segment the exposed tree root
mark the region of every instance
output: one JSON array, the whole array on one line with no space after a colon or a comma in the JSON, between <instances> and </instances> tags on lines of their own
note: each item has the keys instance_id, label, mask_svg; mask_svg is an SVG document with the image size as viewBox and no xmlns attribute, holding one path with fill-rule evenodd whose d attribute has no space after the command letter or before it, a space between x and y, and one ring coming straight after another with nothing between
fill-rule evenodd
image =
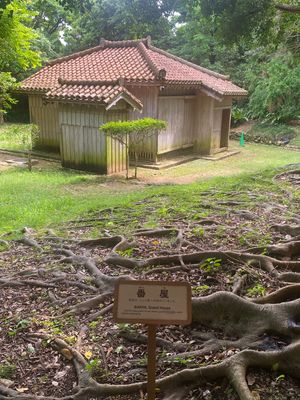
<instances>
[{"instance_id":1,"label":"exposed tree root","mask_svg":"<svg viewBox=\"0 0 300 400\"><path fill-rule=\"evenodd\" d=\"M143 344L147 344L147 336L133 331L122 330L119 332L119 336L131 342L139 343ZM180 343L174 343L170 341L158 337L157 336L156 341L157 346L167 350L175 350L180 352L186 349L186 345Z\"/></svg>"},{"instance_id":2,"label":"exposed tree root","mask_svg":"<svg viewBox=\"0 0 300 400\"><path fill-rule=\"evenodd\" d=\"M204 251L196 244L185 239L181 223L177 227L167 226L161 229L138 229L133 237L174 237L174 254L156 256L145 259L137 259L124 256L124 251L138 245L120 235L84 240L59 238L51 232L42 241L34 238L31 230L26 229L20 242L40 255L47 254L43 259L41 268L24 270L9 276L0 276L0 288L7 286L23 286L47 288L50 301L64 311L60 316L77 315L74 319L82 327L73 348L61 338L38 334L30 336L44 340L65 358L66 362L72 362L77 378L77 384L72 393L59 399L54 396L35 396L19 392L0 384L0 400L84 400L94 398L106 399L110 396L135 394L146 390L146 382L115 385L96 381L87 367L88 362L80 352L83 348L82 343L89 325L84 325L112 311L112 295L116 283L121 278L134 279L131 275L113 276L105 273L116 265L146 275L180 271L185 275L197 268L200 278L205 272L202 267L208 259L221 259L221 264L232 271L227 288L233 292L220 291L210 295L192 299L193 328L189 333L192 340L185 343L173 342L170 335L157 338L157 346L170 352L159 361L163 365L174 365L178 358L199 357L201 366L182 370L157 380L157 387L165 395L164 400L176 400L185 399L191 389L204 383L226 378L231 382L241 400L256 400L246 381L247 368L254 367L277 370L300 379L300 257L299 225L272 225L273 229L280 233L292 236L293 240L271 246L253 248L246 251ZM264 276L270 276L269 282L276 282L278 287L285 286L263 297L251 299L241 297L247 284L253 277L253 270L258 277L257 268L264 272ZM219 206L238 206L245 202L229 200L220 202L218 206L207 205L207 208L221 209L249 220L254 220L258 217L247 210L229 210ZM119 329L114 337L120 336L126 341L145 344L147 340L145 335L137 331ZM91 254L99 252L97 246L108 249L108 256L101 265L105 267L104 274ZM90 222L107 218L102 214L114 212L108 208L97 217L71 221L75 224ZM50 267L44 267L49 255L44 249L44 242L50 243L50 251L57 255ZM220 356L220 363L203 365L204 360L217 352ZM100 344L102 365L107 372L107 348ZM59 293L61 286L83 289L80 296L76 290ZM198 225L217 225L214 219L199 220ZM293 178L295 171L278 175L278 179ZM188 246L189 252L184 252L184 246ZM198 251L191 253L191 247ZM111 332L117 332L115 325ZM76 304L69 305L76 299ZM264 250L268 254L260 254Z\"/></svg>"},{"instance_id":3,"label":"exposed tree root","mask_svg":"<svg viewBox=\"0 0 300 400\"><path fill-rule=\"evenodd\" d=\"M245 253L234 251L205 251L201 252L184 254L178 254L156 257L143 260L138 260L117 255L110 256L105 260L108 264L117 265L128 268L136 268L142 270L145 268L167 265L173 266L182 265L182 261L186 265L198 263L200 264L208 258L216 258L220 259L224 262L228 262L235 263L235 267L239 267L243 263L256 263L260 268L279 280L285 282L300 282L300 274L295 272L287 272L279 273L276 268L277 266L290 268L297 271L299 270L299 262L277 260L268 256Z\"/></svg>"},{"instance_id":4,"label":"exposed tree root","mask_svg":"<svg viewBox=\"0 0 300 400\"><path fill-rule=\"evenodd\" d=\"M272 225L270 228L275 230L281 233L287 234L292 236L296 236L300 235L300 225L293 225L281 224L283 225L278 224L276 225Z\"/></svg>"},{"instance_id":5,"label":"exposed tree root","mask_svg":"<svg viewBox=\"0 0 300 400\"><path fill-rule=\"evenodd\" d=\"M263 247L259 247L248 249L247 252L253 252L255 253L259 252L266 251L268 255L275 257L278 257L283 258L286 260L290 260L294 257L300 255L300 241L290 241L290 242L267 246Z\"/></svg>"},{"instance_id":6,"label":"exposed tree root","mask_svg":"<svg viewBox=\"0 0 300 400\"><path fill-rule=\"evenodd\" d=\"M257 304L270 304L287 302L295 300L300 298L300 284L294 284L296 285L292 285L284 287L266 296L259 298L254 299L251 301Z\"/></svg>"},{"instance_id":7,"label":"exposed tree root","mask_svg":"<svg viewBox=\"0 0 300 400\"><path fill-rule=\"evenodd\" d=\"M245 350L233 356L218 364L199 367L192 369L185 369L163 378L157 380L156 387L163 391L175 391L179 388L192 385L196 382L199 386L203 382L211 382L224 377L228 378L236 390L241 400L255 400L248 386L246 379L246 372L249 367L257 367L271 369L275 365L283 372L288 373L296 378L300 378L300 369L299 365L300 349L300 342L298 341L279 351L265 351ZM137 393L146 386L144 382L120 385L100 384L90 377L85 367L86 363L84 359L77 351L73 349L60 339L54 339L53 343L64 356L68 354L72 361L76 370L78 378L78 385L76 392L73 396L66 396L61 399L66 400L72 399L77 400L81 400L92 397L101 398L116 395L121 395ZM0 385L0 394L2 399L33 399L33 396L21 394L16 391ZM58 398L45 396L35 396L34 398L38 400L55 400Z\"/></svg>"}]
</instances>

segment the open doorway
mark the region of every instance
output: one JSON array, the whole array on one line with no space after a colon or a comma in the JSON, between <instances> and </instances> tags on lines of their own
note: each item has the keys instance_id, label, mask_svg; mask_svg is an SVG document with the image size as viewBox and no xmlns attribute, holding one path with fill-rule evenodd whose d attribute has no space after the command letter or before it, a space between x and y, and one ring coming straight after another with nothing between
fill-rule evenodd
<instances>
[{"instance_id":1,"label":"open doorway","mask_svg":"<svg viewBox=\"0 0 300 400\"><path fill-rule=\"evenodd\" d=\"M231 109L227 108L229 109L223 109L222 112L221 132L220 139L220 148L223 148L228 147L229 137L229 133L231 114Z\"/></svg>"}]
</instances>

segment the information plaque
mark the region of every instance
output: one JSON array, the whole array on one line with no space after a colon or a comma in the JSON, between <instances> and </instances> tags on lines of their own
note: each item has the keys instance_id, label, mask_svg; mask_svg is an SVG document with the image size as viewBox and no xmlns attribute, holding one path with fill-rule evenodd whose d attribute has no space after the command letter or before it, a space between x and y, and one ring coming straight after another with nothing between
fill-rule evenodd
<instances>
[{"instance_id":1,"label":"information plaque","mask_svg":"<svg viewBox=\"0 0 300 400\"><path fill-rule=\"evenodd\" d=\"M147 369L148 373L147 386L147 400L155 400L156 388L155 378L156 360L156 333L157 325L186 325L190 324L192 319L191 298L191 286L186 282L151 281L141 280L121 280L116 284L115 293L113 314L115 322L136 323L148 324L148 339L147 343L148 357L148 362Z\"/></svg>"},{"instance_id":2,"label":"information plaque","mask_svg":"<svg viewBox=\"0 0 300 400\"><path fill-rule=\"evenodd\" d=\"M189 284L185 282L151 281L133 280L120 280L116 286L114 308L114 319L116 322L139 323L161 325L187 325L191 323L191 288Z\"/></svg>"}]
</instances>

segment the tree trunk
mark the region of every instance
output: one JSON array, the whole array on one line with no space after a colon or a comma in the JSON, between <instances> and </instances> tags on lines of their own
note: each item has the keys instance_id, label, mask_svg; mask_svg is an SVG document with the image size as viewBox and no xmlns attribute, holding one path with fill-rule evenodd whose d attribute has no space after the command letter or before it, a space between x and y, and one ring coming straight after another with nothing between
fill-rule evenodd
<instances>
[{"instance_id":1,"label":"tree trunk","mask_svg":"<svg viewBox=\"0 0 300 400\"><path fill-rule=\"evenodd\" d=\"M127 134L125 143L126 151L126 180L130 179L129 178L129 145L128 141L129 142L128 136Z\"/></svg>"},{"instance_id":2,"label":"tree trunk","mask_svg":"<svg viewBox=\"0 0 300 400\"><path fill-rule=\"evenodd\" d=\"M0 125L4 124L4 115L0 110Z\"/></svg>"},{"instance_id":3,"label":"tree trunk","mask_svg":"<svg viewBox=\"0 0 300 400\"><path fill-rule=\"evenodd\" d=\"M135 179L137 179L137 171L138 157L136 150L134 153L135 157Z\"/></svg>"},{"instance_id":4,"label":"tree trunk","mask_svg":"<svg viewBox=\"0 0 300 400\"><path fill-rule=\"evenodd\" d=\"M28 150L28 169L31 173L32 169L32 150Z\"/></svg>"}]
</instances>

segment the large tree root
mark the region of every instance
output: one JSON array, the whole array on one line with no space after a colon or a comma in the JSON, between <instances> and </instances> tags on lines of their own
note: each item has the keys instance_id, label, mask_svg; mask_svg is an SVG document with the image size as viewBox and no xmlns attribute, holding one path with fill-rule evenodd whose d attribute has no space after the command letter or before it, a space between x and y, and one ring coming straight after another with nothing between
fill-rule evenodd
<instances>
[{"instance_id":1,"label":"large tree root","mask_svg":"<svg viewBox=\"0 0 300 400\"><path fill-rule=\"evenodd\" d=\"M254 400L255 396L248 387L246 376L248 367L272 368L300 379L299 359L300 355L300 256L299 225L273 225L275 231L293 236L293 240L264 248L251 249L247 251L202 251L198 245L185 239L181 224L175 227L165 225L163 229L139 229L133 237L174 237L172 244L177 253L138 260L124 256L124 251L137 245L120 235L83 240L59 238L52 234L44 239L50 246L50 252L55 251L56 257L50 268L45 267L45 260L42 268L0 277L0 287L28 285L49 288L48 294L54 305L64 307L64 315L76 315L75 320L88 329L87 323L111 311L113 290L119 279L132 279L131 275L114 276L103 273L100 269L104 264L104 272L117 266L142 272L144 276L153 273L183 271L184 275L197 268L202 275L201 265L209 258L220 259L233 272L232 293L223 291L207 296L192 299L193 323L187 343L178 343L170 334L158 339L158 346L171 352L158 362L163 365L174 364L177 358L194 357L195 368L182 370L157 380L157 387L166 394L165 399L176 400L187 398L190 388L225 377L232 383L241 400ZM40 339L47 339L49 345L61 354L68 362L72 362L77 375L77 385L72 393L60 400L82 400L120 395L129 395L147 390L145 382L116 385L95 381L87 367L88 362L80 353L82 337L80 333L75 349L60 338L37 335ZM264 276L270 275L269 281L276 282L277 286L287 285L266 296L255 299L242 298L243 289L255 268L265 271ZM21 393L0 384L0 400L32 400L59 400L52 396L34 396ZM33 239L31 231L27 230L21 243L32 248L33 253L41 255L45 247L38 239ZM146 336L138 331L122 332L119 328L119 335L127 342L146 343ZM97 246L107 249L108 256L100 265L91 255L94 251L98 256ZM258 218L246 210L226 210L243 218L254 220ZM85 292L77 296L77 290L59 295L60 285L77 287ZM239 206L242 202L227 200L218 203L224 206ZM215 353L219 354L219 363L209 365ZM182 254L185 245L198 251ZM106 353L102 349L103 364L107 370ZM86 223L95 218L73 222ZM209 359L207 365L203 365L204 359ZM107 217L100 216L95 220L101 220ZM256 254L266 250L268 254ZM76 304L69 305L76 299ZM99 304L104 305L99 311Z\"/></svg>"},{"instance_id":2,"label":"large tree root","mask_svg":"<svg viewBox=\"0 0 300 400\"><path fill-rule=\"evenodd\" d=\"M224 262L228 262L233 263L237 266L243 263L256 263L261 268L280 281L287 282L300 282L300 273L294 272L287 272L279 273L275 267L285 267L296 271L300 270L300 265L299 261L284 261L275 259L268 256L245 253L234 251L204 251L202 252L184 254L177 254L165 256L160 256L142 260L138 260L125 257L118 255L112 255L106 258L106 263L113 265L117 265L128 268L136 268L142 270L146 268L164 265L174 266L176 265L201 263L210 258L216 258L220 259Z\"/></svg>"},{"instance_id":3,"label":"large tree root","mask_svg":"<svg viewBox=\"0 0 300 400\"><path fill-rule=\"evenodd\" d=\"M300 378L300 369L299 365L300 349L299 341L288 346L283 350L277 351L263 352L252 350L245 350L235 355L216 365L210 365L192 369L185 369L163 378L157 380L156 385L161 391L175 391L181 387L194 385L195 381L199 385L204 382L211 382L224 377L228 378L236 390L241 400L255 400L247 384L246 375L247 368L256 367L271 369L275 365L280 371L288 373L296 378ZM141 390L145 390L146 384L142 382L131 384L118 385L104 384L99 384L89 376L85 367L86 363L82 356L63 341L59 339L55 339L54 343L62 354L72 361L76 370L78 378L78 386L75 393L71 396L66 396L60 399L67 400L72 399L77 400L81 400L92 397L96 398L137 393ZM34 396L21 394L16 391L0 385L0 399L16 399L58 400L54 397L42 396Z\"/></svg>"}]
</instances>

